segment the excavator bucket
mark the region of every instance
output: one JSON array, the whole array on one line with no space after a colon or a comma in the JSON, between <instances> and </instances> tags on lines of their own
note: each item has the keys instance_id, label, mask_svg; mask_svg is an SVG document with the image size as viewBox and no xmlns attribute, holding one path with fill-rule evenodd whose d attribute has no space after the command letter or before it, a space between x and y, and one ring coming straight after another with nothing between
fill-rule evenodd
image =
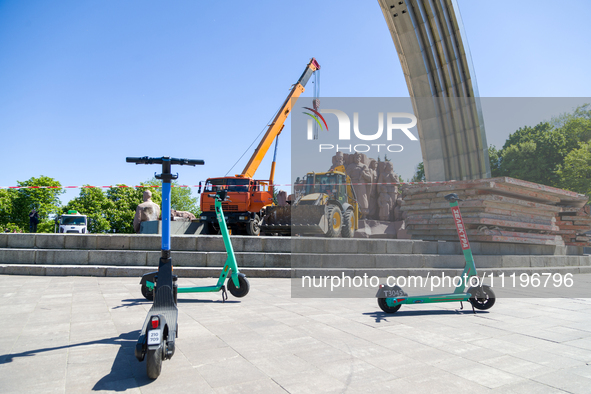
<instances>
[{"instance_id":1,"label":"excavator bucket","mask_svg":"<svg viewBox=\"0 0 591 394\"><path fill-rule=\"evenodd\" d=\"M289 206L281 207L277 206L268 208L261 225L261 230L271 233L292 234L325 234L328 230L328 221L327 217L326 206L308 205L298 205L294 207Z\"/></svg>"},{"instance_id":2,"label":"excavator bucket","mask_svg":"<svg viewBox=\"0 0 591 394\"><path fill-rule=\"evenodd\" d=\"M260 227L262 231L270 233L277 233L289 235L291 234L291 206L274 206L266 208L266 213L262 220Z\"/></svg>"},{"instance_id":3,"label":"excavator bucket","mask_svg":"<svg viewBox=\"0 0 591 394\"><path fill-rule=\"evenodd\" d=\"M297 234L326 234L328 231L327 205L298 205L292 208L292 233Z\"/></svg>"}]
</instances>

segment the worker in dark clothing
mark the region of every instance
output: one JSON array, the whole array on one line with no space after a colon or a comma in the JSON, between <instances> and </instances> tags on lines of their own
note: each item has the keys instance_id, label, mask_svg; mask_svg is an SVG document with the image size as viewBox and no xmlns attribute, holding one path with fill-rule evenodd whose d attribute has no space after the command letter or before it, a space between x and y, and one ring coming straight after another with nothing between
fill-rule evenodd
<instances>
[{"instance_id":1,"label":"worker in dark clothing","mask_svg":"<svg viewBox=\"0 0 591 394\"><path fill-rule=\"evenodd\" d=\"M37 229L37 226L39 222L39 216L37 211L33 208L31 212L29 213L30 223L30 233L36 233Z\"/></svg>"}]
</instances>

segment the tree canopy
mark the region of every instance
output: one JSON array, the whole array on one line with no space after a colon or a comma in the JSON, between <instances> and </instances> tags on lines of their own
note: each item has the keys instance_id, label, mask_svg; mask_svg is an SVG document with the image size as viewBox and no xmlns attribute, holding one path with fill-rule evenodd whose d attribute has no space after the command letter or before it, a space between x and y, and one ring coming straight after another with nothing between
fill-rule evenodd
<instances>
[{"instance_id":1,"label":"tree canopy","mask_svg":"<svg viewBox=\"0 0 591 394\"><path fill-rule=\"evenodd\" d=\"M59 195L64 193L60 182L50 177L41 175L37 178L33 177L25 181L17 181L18 186L28 188L5 190L0 190L0 226L14 230L28 231L29 227L29 214L33 208L37 210L39 217L39 224L36 232L53 232L53 223L49 217L58 213L60 208L61 203Z\"/></svg>"},{"instance_id":2,"label":"tree canopy","mask_svg":"<svg viewBox=\"0 0 591 394\"><path fill-rule=\"evenodd\" d=\"M583 193L591 196L591 104L585 104L575 109L570 113L564 113L546 122L542 122L534 126L525 126L510 134L502 148L498 150L493 144L488 147L491 172L493 177L506 176ZM416 172L411 181L417 181L424 180L424 169L422 161L417 167Z\"/></svg>"},{"instance_id":3,"label":"tree canopy","mask_svg":"<svg viewBox=\"0 0 591 394\"><path fill-rule=\"evenodd\" d=\"M95 188L82 188L79 196L72 200L62 209L64 213L72 209L88 216L90 220L89 231L93 233L133 233L133 221L137 205L143 202L143 192L149 189L152 193L152 201L160 206L162 200L161 191L161 181L153 178L145 182L140 183L143 187L128 187L124 185L109 188L105 192ZM197 198L192 198L190 188L173 187L171 191L171 208L180 211L188 211L193 213L198 217L200 213ZM173 186L178 186L177 182L173 181Z\"/></svg>"},{"instance_id":4,"label":"tree canopy","mask_svg":"<svg viewBox=\"0 0 591 394\"><path fill-rule=\"evenodd\" d=\"M577 108L571 113L562 114L548 122L543 122L533 127L526 126L519 129L509 136L502 149L498 150L493 146L489 146L489 154L492 176L507 176L551 186L588 194L591 189L591 178L584 176L587 171L583 164L588 153L588 144L591 139L591 107L588 103Z\"/></svg>"},{"instance_id":5,"label":"tree canopy","mask_svg":"<svg viewBox=\"0 0 591 394\"><path fill-rule=\"evenodd\" d=\"M51 177L41 176L22 182L18 182L18 186L51 186L56 188L0 189L0 226L2 230L7 229L27 232L29 228L29 213L33 207L39 212L39 224L36 232L54 232L54 224L51 218L55 215L66 213L70 210L75 210L89 218L88 230L92 233L133 233L133 221L137 205L143 202L143 192L149 189L152 193L152 201L161 206L161 181L154 178L142 183L140 187L130 187L123 185L118 185L110 188L105 191L87 185L81 188L79 196L62 206L59 197L64 192L59 182ZM198 202L198 197L192 197L190 188L180 187L177 181L173 181L173 187L171 191L171 208L180 211L189 211L198 217L200 213Z\"/></svg>"},{"instance_id":6,"label":"tree canopy","mask_svg":"<svg viewBox=\"0 0 591 394\"><path fill-rule=\"evenodd\" d=\"M178 181L174 180L172 181L171 198L171 208L180 211L187 211L192 213L198 218L201 212L198 201L198 197L192 197L191 189L187 187L180 187ZM157 186L159 187L149 187L153 194L152 201L160 205L162 200L161 193L161 181L155 178L152 178L146 182L142 182L142 185Z\"/></svg>"},{"instance_id":7,"label":"tree canopy","mask_svg":"<svg viewBox=\"0 0 591 394\"><path fill-rule=\"evenodd\" d=\"M411 178L410 182L424 182L426 179L424 167L424 164L425 163L421 162L417 165L414 176Z\"/></svg>"}]
</instances>

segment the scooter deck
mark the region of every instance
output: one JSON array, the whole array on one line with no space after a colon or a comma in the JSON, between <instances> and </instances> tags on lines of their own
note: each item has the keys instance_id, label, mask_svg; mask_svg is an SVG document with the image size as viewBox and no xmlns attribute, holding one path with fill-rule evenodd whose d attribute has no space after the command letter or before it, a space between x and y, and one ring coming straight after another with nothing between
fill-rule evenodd
<instances>
[{"instance_id":1,"label":"scooter deck","mask_svg":"<svg viewBox=\"0 0 591 394\"><path fill-rule=\"evenodd\" d=\"M153 305L148 313L142 329L142 333L145 333L152 316L161 314L165 318L169 328L169 338L172 332L176 338L176 332L178 313L178 309L174 301L172 289L168 286L157 287Z\"/></svg>"}]
</instances>

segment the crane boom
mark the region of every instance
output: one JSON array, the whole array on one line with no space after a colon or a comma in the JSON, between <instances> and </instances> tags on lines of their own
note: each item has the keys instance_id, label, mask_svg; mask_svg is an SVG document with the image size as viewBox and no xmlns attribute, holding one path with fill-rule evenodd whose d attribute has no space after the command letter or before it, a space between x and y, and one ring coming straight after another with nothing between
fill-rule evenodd
<instances>
[{"instance_id":1,"label":"crane boom","mask_svg":"<svg viewBox=\"0 0 591 394\"><path fill-rule=\"evenodd\" d=\"M312 58L300 78L293 86L291 90L283 104L267 130L264 136L247 164L241 174L236 177L252 178L269 149L273 141L282 131L285 122L295 103L301 94L305 91L305 87L309 79L315 71L320 69L320 66L316 60Z\"/></svg>"}]
</instances>

